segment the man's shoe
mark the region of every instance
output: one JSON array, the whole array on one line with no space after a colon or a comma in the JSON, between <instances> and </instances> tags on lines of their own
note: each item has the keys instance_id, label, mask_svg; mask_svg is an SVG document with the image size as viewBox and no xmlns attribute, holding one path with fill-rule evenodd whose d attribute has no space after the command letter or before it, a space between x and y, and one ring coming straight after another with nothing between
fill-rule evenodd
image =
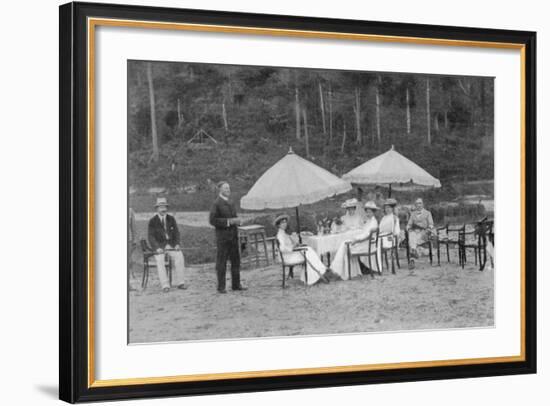
<instances>
[{"instance_id":1,"label":"man's shoe","mask_svg":"<svg viewBox=\"0 0 550 406\"><path fill-rule=\"evenodd\" d=\"M166 293L167 293L171 290L168 288L163 288L163 292Z\"/></svg>"},{"instance_id":2,"label":"man's shoe","mask_svg":"<svg viewBox=\"0 0 550 406\"><path fill-rule=\"evenodd\" d=\"M183 290L187 289L188 287L188 286L184 284L179 284L177 288Z\"/></svg>"},{"instance_id":3,"label":"man's shoe","mask_svg":"<svg viewBox=\"0 0 550 406\"><path fill-rule=\"evenodd\" d=\"M218 289L218 291L217 289L218 293L222 294L226 294L227 293L226 289Z\"/></svg>"},{"instance_id":4,"label":"man's shoe","mask_svg":"<svg viewBox=\"0 0 550 406\"><path fill-rule=\"evenodd\" d=\"M241 285L240 286L236 288L232 288L233 291L246 291L248 288Z\"/></svg>"}]
</instances>

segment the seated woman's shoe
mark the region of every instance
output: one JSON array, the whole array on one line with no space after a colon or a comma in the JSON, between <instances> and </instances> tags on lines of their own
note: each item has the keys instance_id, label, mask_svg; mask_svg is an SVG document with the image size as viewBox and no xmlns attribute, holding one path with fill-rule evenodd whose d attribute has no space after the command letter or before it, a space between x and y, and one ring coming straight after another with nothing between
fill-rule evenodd
<instances>
[{"instance_id":1,"label":"seated woman's shoe","mask_svg":"<svg viewBox=\"0 0 550 406\"><path fill-rule=\"evenodd\" d=\"M327 268L323 276L328 280L331 281L331 280L334 281L341 280L341 277L337 274L330 268Z\"/></svg>"}]
</instances>

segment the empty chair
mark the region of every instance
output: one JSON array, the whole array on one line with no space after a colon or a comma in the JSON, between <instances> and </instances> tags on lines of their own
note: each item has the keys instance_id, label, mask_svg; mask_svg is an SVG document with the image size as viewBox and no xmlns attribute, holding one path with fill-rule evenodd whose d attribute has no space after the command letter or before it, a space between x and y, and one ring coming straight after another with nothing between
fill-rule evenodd
<instances>
[{"instance_id":1,"label":"empty chair","mask_svg":"<svg viewBox=\"0 0 550 406\"><path fill-rule=\"evenodd\" d=\"M458 252L459 244L459 234L463 227L462 225L451 225L447 224L443 226L436 228L435 240L437 243L437 255L438 265L440 265L441 248L442 244L446 249L446 254L448 262L450 262L450 247L455 246Z\"/></svg>"}]
</instances>

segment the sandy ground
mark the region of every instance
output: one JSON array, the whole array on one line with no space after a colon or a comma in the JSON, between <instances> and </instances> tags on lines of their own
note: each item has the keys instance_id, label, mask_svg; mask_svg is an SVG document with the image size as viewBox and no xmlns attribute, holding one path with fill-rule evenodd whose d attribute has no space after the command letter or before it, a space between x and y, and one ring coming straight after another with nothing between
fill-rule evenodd
<instances>
[{"instance_id":1,"label":"sandy ground","mask_svg":"<svg viewBox=\"0 0 550 406\"><path fill-rule=\"evenodd\" d=\"M258 269L246 268L241 271L241 278L250 290L243 292L232 292L222 295L216 293L215 271L212 264L187 269L189 288L183 291L175 289L162 294L154 268L147 289L142 291L139 285L140 272L137 267L130 284L137 289L130 291L129 337L131 343L199 340L343 333L492 326L494 322L494 271L488 268L481 272L472 262L463 270L457 265L457 258L451 258L453 262L431 267L427 259L418 260L413 274L403 266L394 276L387 271L374 279L365 276L349 281L337 281L305 288L298 280L290 280L286 290L281 289L281 266L277 264Z\"/></svg>"}]
</instances>

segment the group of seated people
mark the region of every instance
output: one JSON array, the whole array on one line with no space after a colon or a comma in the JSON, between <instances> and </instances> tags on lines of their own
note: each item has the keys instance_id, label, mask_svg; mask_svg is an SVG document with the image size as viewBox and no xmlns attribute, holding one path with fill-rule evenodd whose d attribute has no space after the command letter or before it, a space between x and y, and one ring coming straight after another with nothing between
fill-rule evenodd
<instances>
[{"instance_id":1,"label":"group of seated people","mask_svg":"<svg viewBox=\"0 0 550 406\"><path fill-rule=\"evenodd\" d=\"M372 232L379 231L379 235L385 235L378 242L377 252L378 264L381 264L381 249L396 246L402 239L400 224L396 211L397 202L395 199L389 198L383 202L383 213L379 222L376 215L380 209L373 201L368 201L364 205L356 199L348 199L342 206L346 211L336 232L344 232L352 230L359 231L351 239L343 241L337 249L329 268L323 262L316 251L310 247L300 244L287 233L289 215L280 215L275 219L274 224L277 228L277 238L282 256L286 265L301 264L305 258L307 264L306 268L307 276L303 271L299 279L311 285L320 282L328 283L332 276L344 280L367 273L372 274L372 270L362 263L359 255L352 255L348 257L348 244L351 254L360 254L368 251L369 240ZM421 252L420 245L428 239L433 229L433 220L430 212L424 209L422 199L416 199L415 208L406 224L409 232L409 245L413 256L418 257Z\"/></svg>"}]
</instances>

